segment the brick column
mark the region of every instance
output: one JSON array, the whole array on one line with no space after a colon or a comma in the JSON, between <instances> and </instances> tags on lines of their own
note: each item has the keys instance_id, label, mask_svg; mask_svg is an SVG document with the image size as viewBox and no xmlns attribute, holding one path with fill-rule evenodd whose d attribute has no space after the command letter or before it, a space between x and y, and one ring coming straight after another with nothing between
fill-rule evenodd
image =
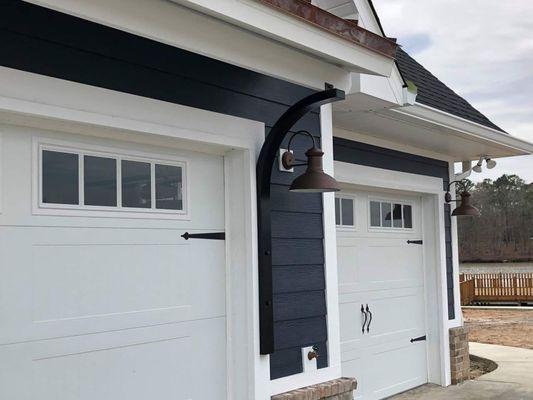
<instances>
[{"instance_id":1,"label":"brick column","mask_svg":"<svg viewBox=\"0 0 533 400\"><path fill-rule=\"evenodd\" d=\"M353 392L357 386L356 380L352 378L341 378L326 382L325 382L288 392L272 396L270 400L353 400Z\"/></svg>"},{"instance_id":2,"label":"brick column","mask_svg":"<svg viewBox=\"0 0 533 400\"><path fill-rule=\"evenodd\" d=\"M449 331L450 351L451 379L452 386L470 379L470 364L469 353L468 332L468 328L462 327L451 328Z\"/></svg>"}]
</instances>

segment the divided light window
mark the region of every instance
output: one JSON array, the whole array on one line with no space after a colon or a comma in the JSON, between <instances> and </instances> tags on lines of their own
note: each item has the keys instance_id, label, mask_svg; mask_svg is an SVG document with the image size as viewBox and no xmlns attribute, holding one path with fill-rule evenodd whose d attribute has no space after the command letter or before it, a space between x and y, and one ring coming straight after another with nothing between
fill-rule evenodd
<instances>
[{"instance_id":1,"label":"divided light window","mask_svg":"<svg viewBox=\"0 0 533 400\"><path fill-rule=\"evenodd\" d=\"M335 215L336 225L340 227L355 227L355 213L354 198L338 196L335 199Z\"/></svg>"},{"instance_id":2,"label":"divided light window","mask_svg":"<svg viewBox=\"0 0 533 400\"><path fill-rule=\"evenodd\" d=\"M412 205L398 202L380 201L370 201L370 226L375 228L398 229L413 229L412 210Z\"/></svg>"},{"instance_id":3,"label":"divided light window","mask_svg":"<svg viewBox=\"0 0 533 400\"><path fill-rule=\"evenodd\" d=\"M40 156L40 202L42 206L98 210L135 211L147 211L185 213L185 164L180 162L172 163L115 155L103 155L76 151L42 148Z\"/></svg>"}]
</instances>

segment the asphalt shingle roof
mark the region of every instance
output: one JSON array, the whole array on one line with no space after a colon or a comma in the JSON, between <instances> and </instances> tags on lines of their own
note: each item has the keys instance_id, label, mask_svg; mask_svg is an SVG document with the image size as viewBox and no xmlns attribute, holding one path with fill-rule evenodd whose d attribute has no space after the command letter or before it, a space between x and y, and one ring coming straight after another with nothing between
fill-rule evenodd
<instances>
[{"instance_id":1,"label":"asphalt shingle roof","mask_svg":"<svg viewBox=\"0 0 533 400\"><path fill-rule=\"evenodd\" d=\"M399 48L396 57L398 67L402 75L406 81L411 81L417 86L418 92L416 99L417 102L465 119L502 132L506 132L493 123L485 116L464 99L443 83L403 50Z\"/></svg>"}]
</instances>

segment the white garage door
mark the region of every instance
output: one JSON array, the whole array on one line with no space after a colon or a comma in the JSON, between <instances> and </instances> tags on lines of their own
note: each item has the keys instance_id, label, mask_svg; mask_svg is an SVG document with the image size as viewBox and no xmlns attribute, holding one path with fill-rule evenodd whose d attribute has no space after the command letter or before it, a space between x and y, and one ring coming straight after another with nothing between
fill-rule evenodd
<instances>
[{"instance_id":1,"label":"white garage door","mask_svg":"<svg viewBox=\"0 0 533 400\"><path fill-rule=\"evenodd\" d=\"M409 242L421 240L420 202L419 198L402 195L394 196L375 193L357 192L352 195L344 193L336 199L341 341L341 351L343 375L357 378L359 384L354 398L368 400L381 399L427 382L426 342L421 339L426 333L425 318L423 245Z\"/></svg>"},{"instance_id":2,"label":"white garage door","mask_svg":"<svg viewBox=\"0 0 533 400\"><path fill-rule=\"evenodd\" d=\"M183 239L181 234L224 231L223 158L219 156L86 138L73 139L60 135L35 136L37 132L15 127L3 130L3 201L0 221L0 399L19 400L216 399L226 398L225 251L223 240Z\"/></svg>"}]
</instances>

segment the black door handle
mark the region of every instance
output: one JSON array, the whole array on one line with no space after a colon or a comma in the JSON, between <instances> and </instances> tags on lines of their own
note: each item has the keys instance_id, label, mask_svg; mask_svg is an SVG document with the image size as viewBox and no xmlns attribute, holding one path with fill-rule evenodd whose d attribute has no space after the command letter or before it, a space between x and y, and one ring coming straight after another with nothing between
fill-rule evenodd
<instances>
[{"instance_id":1,"label":"black door handle","mask_svg":"<svg viewBox=\"0 0 533 400\"><path fill-rule=\"evenodd\" d=\"M363 335L365 331L365 326L367 322L368 316L368 315L365 310L363 304L361 304L361 311L364 315L364 321L362 327L362 331Z\"/></svg>"},{"instance_id":2,"label":"black door handle","mask_svg":"<svg viewBox=\"0 0 533 400\"><path fill-rule=\"evenodd\" d=\"M367 327L367 333L369 333L370 327L373 317L373 315L369 308L368 303L366 306L366 311L370 316Z\"/></svg>"},{"instance_id":3,"label":"black door handle","mask_svg":"<svg viewBox=\"0 0 533 400\"><path fill-rule=\"evenodd\" d=\"M425 341L426 339L426 335L422 336L416 338L412 338L410 341L412 343L420 341Z\"/></svg>"}]
</instances>

